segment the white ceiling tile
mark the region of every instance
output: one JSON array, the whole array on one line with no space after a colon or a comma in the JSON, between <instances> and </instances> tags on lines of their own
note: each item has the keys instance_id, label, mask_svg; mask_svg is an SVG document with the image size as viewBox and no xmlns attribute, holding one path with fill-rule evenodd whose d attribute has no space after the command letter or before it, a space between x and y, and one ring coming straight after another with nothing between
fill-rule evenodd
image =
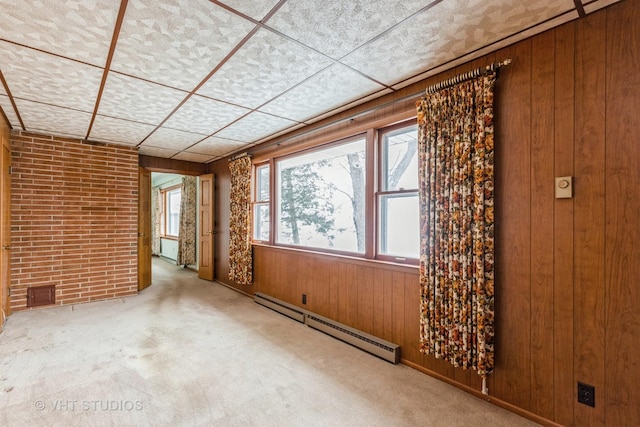
<instances>
[{"instance_id":1,"label":"white ceiling tile","mask_svg":"<svg viewBox=\"0 0 640 427\"><path fill-rule=\"evenodd\" d=\"M182 150L192 145L206 137L205 135L187 132L161 127L147 138L142 145L147 146L151 146L159 148L165 148L178 150Z\"/></svg>"},{"instance_id":2,"label":"white ceiling tile","mask_svg":"<svg viewBox=\"0 0 640 427\"><path fill-rule=\"evenodd\" d=\"M166 121L163 126L170 128L207 134L211 134L237 119L243 115L247 114L250 110L214 100L196 95L192 95L183 106Z\"/></svg>"},{"instance_id":3,"label":"white ceiling tile","mask_svg":"<svg viewBox=\"0 0 640 427\"><path fill-rule=\"evenodd\" d=\"M103 70L99 68L9 43L0 41L0 62L5 79L14 98L22 98L90 112L93 111L102 78Z\"/></svg>"},{"instance_id":4,"label":"white ceiling tile","mask_svg":"<svg viewBox=\"0 0 640 427\"><path fill-rule=\"evenodd\" d=\"M216 137L210 137L189 148L187 151L195 153L204 154L212 156L223 156L248 145L242 142L234 141Z\"/></svg>"},{"instance_id":5,"label":"white ceiling tile","mask_svg":"<svg viewBox=\"0 0 640 427\"><path fill-rule=\"evenodd\" d=\"M0 7L2 22L0 26L0 38L37 48L60 55L104 67L109 50L120 2L111 0L67 0L45 1L2 0Z\"/></svg>"},{"instance_id":6,"label":"white ceiling tile","mask_svg":"<svg viewBox=\"0 0 640 427\"><path fill-rule=\"evenodd\" d=\"M262 107L261 111L298 121L303 121L372 93L384 89L382 86L368 79L348 68L337 63L318 74Z\"/></svg>"},{"instance_id":7,"label":"white ceiling tile","mask_svg":"<svg viewBox=\"0 0 640 427\"><path fill-rule=\"evenodd\" d=\"M155 126L132 121L97 115L93 125L88 139L128 145L137 145L155 129Z\"/></svg>"},{"instance_id":8,"label":"white ceiling tile","mask_svg":"<svg viewBox=\"0 0 640 427\"><path fill-rule=\"evenodd\" d=\"M258 21L262 20L271 9L277 4L279 0L224 0L221 2L240 12Z\"/></svg>"},{"instance_id":9,"label":"white ceiling tile","mask_svg":"<svg viewBox=\"0 0 640 427\"><path fill-rule=\"evenodd\" d=\"M4 90L2 90L3 94L0 94L0 107L6 116L9 121L10 126L14 129L20 129L21 127L20 123L14 109L8 96L4 95Z\"/></svg>"},{"instance_id":10,"label":"white ceiling tile","mask_svg":"<svg viewBox=\"0 0 640 427\"><path fill-rule=\"evenodd\" d=\"M497 0L490 2L482 0L452 0L444 1L406 21L382 37L348 55L342 62L389 85L396 83L482 47L541 22L571 10L575 7L573 0L533 0L525 2L518 0Z\"/></svg>"},{"instance_id":11,"label":"white ceiling tile","mask_svg":"<svg viewBox=\"0 0 640 427\"><path fill-rule=\"evenodd\" d=\"M456 59L417 75L409 79L401 81L399 84L393 86L394 91L402 88L453 68L500 49L508 46L526 38L542 32L562 24L578 18L578 12L574 10L555 18L520 33L507 37L487 46L457 58ZM498 61L503 61L509 58L497 58Z\"/></svg>"},{"instance_id":12,"label":"white ceiling tile","mask_svg":"<svg viewBox=\"0 0 640 427\"><path fill-rule=\"evenodd\" d=\"M124 73L190 91L206 77L209 73L237 44L254 26L251 22L241 18L207 0L130 0L128 5L111 68Z\"/></svg>"},{"instance_id":13,"label":"white ceiling tile","mask_svg":"<svg viewBox=\"0 0 640 427\"><path fill-rule=\"evenodd\" d=\"M586 13L591 13L605 7L618 2L621 0L597 0L599 1L594 1L584 6L584 9Z\"/></svg>"},{"instance_id":14,"label":"white ceiling tile","mask_svg":"<svg viewBox=\"0 0 640 427\"><path fill-rule=\"evenodd\" d=\"M193 162L202 163L206 163L212 159L212 156L208 155L200 154L184 151L179 153L172 157L174 159Z\"/></svg>"},{"instance_id":15,"label":"white ceiling tile","mask_svg":"<svg viewBox=\"0 0 640 427\"><path fill-rule=\"evenodd\" d=\"M142 145L139 148L139 154L156 157L166 158L170 158L180 152L180 150L161 148L154 147Z\"/></svg>"},{"instance_id":16,"label":"white ceiling tile","mask_svg":"<svg viewBox=\"0 0 640 427\"><path fill-rule=\"evenodd\" d=\"M330 65L333 61L326 57L287 39L267 30L261 29L226 63L202 86L198 93L251 108L255 108L326 67Z\"/></svg>"},{"instance_id":17,"label":"white ceiling tile","mask_svg":"<svg viewBox=\"0 0 640 427\"><path fill-rule=\"evenodd\" d=\"M266 114L258 112L254 112L232 124L215 135L216 136L222 138L230 139L242 142L252 142L270 135L286 128L296 125L296 122Z\"/></svg>"},{"instance_id":18,"label":"white ceiling tile","mask_svg":"<svg viewBox=\"0 0 640 427\"><path fill-rule=\"evenodd\" d=\"M267 25L287 35L336 59L340 58L359 46L431 3L433 1L417 0L387 0L355 1L333 0L324 1L290 0L285 3L267 23Z\"/></svg>"},{"instance_id":19,"label":"white ceiling tile","mask_svg":"<svg viewBox=\"0 0 640 427\"><path fill-rule=\"evenodd\" d=\"M108 75L98 111L99 114L157 125L187 96L185 92L135 78L112 72Z\"/></svg>"},{"instance_id":20,"label":"white ceiling tile","mask_svg":"<svg viewBox=\"0 0 640 427\"><path fill-rule=\"evenodd\" d=\"M79 138L85 138L92 115L92 114L80 111L44 104L29 101L20 99L16 99L15 101L27 131L43 131L48 132L53 135L60 135L71 136Z\"/></svg>"},{"instance_id":21,"label":"white ceiling tile","mask_svg":"<svg viewBox=\"0 0 640 427\"><path fill-rule=\"evenodd\" d=\"M345 111L349 109L379 97L393 92L393 89L383 89L383 90L364 97L350 103L337 108L331 110L324 114L317 116L315 116L311 119L304 122L310 124L332 116L340 112Z\"/></svg>"}]
</instances>

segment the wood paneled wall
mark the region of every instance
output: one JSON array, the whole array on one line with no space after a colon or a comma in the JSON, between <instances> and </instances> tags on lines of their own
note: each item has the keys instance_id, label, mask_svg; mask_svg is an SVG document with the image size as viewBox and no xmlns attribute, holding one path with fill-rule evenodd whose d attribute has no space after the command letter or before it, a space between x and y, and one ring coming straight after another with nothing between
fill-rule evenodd
<instances>
[{"instance_id":1,"label":"wood paneled wall","mask_svg":"<svg viewBox=\"0 0 640 427\"><path fill-rule=\"evenodd\" d=\"M526 40L453 70L457 72L509 57L513 64L501 70L496 89L496 322L496 370L488 379L490 400L535 419L566 425L640 425L640 226L640 2L629 0ZM480 380L474 372L459 370L419 352L419 296L418 271L413 268L267 246L254 246L254 286L240 289L245 292L263 292L302 307L301 293L307 294L307 309L402 345L402 361L468 389L480 390ZM228 168L224 160L211 167L217 178L217 279L233 286L226 278L228 252ZM574 176L574 198L554 199L555 176ZM596 386L596 408L577 403L577 381ZM421 83L425 85L449 76L450 72ZM331 130L323 130L322 141L331 137ZM343 136L346 124L333 132Z\"/></svg>"}]
</instances>

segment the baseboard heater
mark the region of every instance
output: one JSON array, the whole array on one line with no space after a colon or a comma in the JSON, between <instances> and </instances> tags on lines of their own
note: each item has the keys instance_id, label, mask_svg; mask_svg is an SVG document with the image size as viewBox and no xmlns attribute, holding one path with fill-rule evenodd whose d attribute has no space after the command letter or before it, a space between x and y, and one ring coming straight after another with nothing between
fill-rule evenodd
<instances>
[{"instance_id":1,"label":"baseboard heater","mask_svg":"<svg viewBox=\"0 0 640 427\"><path fill-rule=\"evenodd\" d=\"M254 301L259 304L271 309L295 320L302 323L305 323L305 318L306 312L303 310L293 305L261 293L254 293Z\"/></svg>"},{"instance_id":2,"label":"baseboard heater","mask_svg":"<svg viewBox=\"0 0 640 427\"><path fill-rule=\"evenodd\" d=\"M310 327L316 329L363 350L390 362L396 364L400 361L400 346L339 323L327 318L311 313L306 315L306 324Z\"/></svg>"},{"instance_id":3,"label":"baseboard heater","mask_svg":"<svg viewBox=\"0 0 640 427\"><path fill-rule=\"evenodd\" d=\"M400 346L379 338L308 311L261 293L256 293L254 297L255 302L278 312L297 321L302 322L313 328L370 353L392 363L397 364L400 360Z\"/></svg>"}]
</instances>

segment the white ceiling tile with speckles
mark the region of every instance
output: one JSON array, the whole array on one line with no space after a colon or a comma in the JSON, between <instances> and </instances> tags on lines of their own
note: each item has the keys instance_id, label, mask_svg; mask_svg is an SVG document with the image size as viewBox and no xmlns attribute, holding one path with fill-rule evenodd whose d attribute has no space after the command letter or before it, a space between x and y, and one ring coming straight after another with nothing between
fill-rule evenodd
<instances>
[{"instance_id":1,"label":"white ceiling tile with speckles","mask_svg":"<svg viewBox=\"0 0 640 427\"><path fill-rule=\"evenodd\" d=\"M270 31L261 29L226 63L202 86L198 93L251 108L256 108L291 87L317 72L330 65L333 61L325 56Z\"/></svg>"},{"instance_id":2,"label":"white ceiling tile with speckles","mask_svg":"<svg viewBox=\"0 0 640 427\"><path fill-rule=\"evenodd\" d=\"M67 0L45 1L1 0L1 12L0 38L41 49L45 51L104 67L106 61L120 4L117 0ZM28 7L23 6L28 2Z\"/></svg>"},{"instance_id":3,"label":"white ceiling tile with speckles","mask_svg":"<svg viewBox=\"0 0 640 427\"><path fill-rule=\"evenodd\" d=\"M272 18L267 21L267 25L337 60L359 46L433 2L422 0L383 0L361 1L330 0L326 1L289 0L280 8Z\"/></svg>"},{"instance_id":4,"label":"white ceiling tile with speckles","mask_svg":"<svg viewBox=\"0 0 640 427\"><path fill-rule=\"evenodd\" d=\"M207 155L194 153L187 151L182 151L174 156L173 158L179 160L195 162L202 163L206 163L214 157Z\"/></svg>"},{"instance_id":5,"label":"white ceiling tile with speckles","mask_svg":"<svg viewBox=\"0 0 640 427\"><path fill-rule=\"evenodd\" d=\"M103 70L99 68L13 44L0 41L0 61L3 73L13 97L39 101L45 103L92 112L102 79Z\"/></svg>"},{"instance_id":6,"label":"white ceiling tile with speckles","mask_svg":"<svg viewBox=\"0 0 640 427\"><path fill-rule=\"evenodd\" d=\"M200 133L209 135L220 129L240 117L250 112L250 110L196 95L193 95L165 122L163 126L175 129Z\"/></svg>"},{"instance_id":7,"label":"white ceiling tile with speckles","mask_svg":"<svg viewBox=\"0 0 640 427\"><path fill-rule=\"evenodd\" d=\"M280 0L224 0L221 2L242 13L258 21L262 20Z\"/></svg>"},{"instance_id":8,"label":"white ceiling tile with speckles","mask_svg":"<svg viewBox=\"0 0 640 427\"><path fill-rule=\"evenodd\" d=\"M342 62L388 85L392 85L432 67L439 65L466 53L492 43L515 32L523 30L536 23L566 12L574 7L573 0L532 0L525 2L518 0L497 0L490 2L482 0L450 0L444 1L404 22L385 35L344 58Z\"/></svg>"},{"instance_id":9,"label":"white ceiling tile with speckles","mask_svg":"<svg viewBox=\"0 0 640 427\"><path fill-rule=\"evenodd\" d=\"M161 127L152 134L144 141L142 145L147 146L151 146L159 148L165 148L179 150L183 150L192 145L205 138L207 135L199 134Z\"/></svg>"},{"instance_id":10,"label":"white ceiling tile with speckles","mask_svg":"<svg viewBox=\"0 0 640 427\"><path fill-rule=\"evenodd\" d=\"M114 73L110 73L107 79L98 111L99 114L157 125L187 96L185 92L135 78Z\"/></svg>"},{"instance_id":11,"label":"white ceiling tile with speckles","mask_svg":"<svg viewBox=\"0 0 640 427\"><path fill-rule=\"evenodd\" d=\"M105 116L97 115L93 125L88 139L93 140L117 143L128 145L137 145L155 129L155 126L147 124L120 119Z\"/></svg>"},{"instance_id":12,"label":"white ceiling tile with speckles","mask_svg":"<svg viewBox=\"0 0 640 427\"><path fill-rule=\"evenodd\" d=\"M234 123L220 131L214 136L244 142L253 142L275 133L279 131L296 125L298 123L286 119L258 112L254 112Z\"/></svg>"},{"instance_id":13,"label":"white ceiling tile with speckles","mask_svg":"<svg viewBox=\"0 0 640 427\"><path fill-rule=\"evenodd\" d=\"M210 137L189 148L187 151L195 153L204 154L217 157L222 156L233 151L241 148L247 144L243 142L234 141L216 137Z\"/></svg>"},{"instance_id":14,"label":"white ceiling tile with speckles","mask_svg":"<svg viewBox=\"0 0 640 427\"><path fill-rule=\"evenodd\" d=\"M92 115L90 113L44 104L29 101L20 99L15 100L27 131L40 131L53 132L57 134L82 138L86 136Z\"/></svg>"},{"instance_id":15,"label":"white ceiling tile with speckles","mask_svg":"<svg viewBox=\"0 0 640 427\"><path fill-rule=\"evenodd\" d=\"M249 21L241 18L207 0L131 0L128 5L111 68L121 72L186 90L191 90L205 78L210 72L237 44L255 26Z\"/></svg>"},{"instance_id":16,"label":"white ceiling tile with speckles","mask_svg":"<svg viewBox=\"0 0 640 427\"><path fill-rule=\"evenodd\" d=\"M261 111L298 121L303 121L326 112L343 104L384 89L384 87L362 76L356 72L340 64L332 66L282 95L259 109Z\"/></svg>"},{"instance_id":17,"label":"white ceiling tile with speckles","mask_svg":"<svg viewBox=\"0 0 640 427\"><path fill-rule=\"evenodd\" d=\"M161 148L141 145L139 148L139 154L150 156L165 158L170 158L180 152L181 150Z\"/></svg>"}]
</instances>

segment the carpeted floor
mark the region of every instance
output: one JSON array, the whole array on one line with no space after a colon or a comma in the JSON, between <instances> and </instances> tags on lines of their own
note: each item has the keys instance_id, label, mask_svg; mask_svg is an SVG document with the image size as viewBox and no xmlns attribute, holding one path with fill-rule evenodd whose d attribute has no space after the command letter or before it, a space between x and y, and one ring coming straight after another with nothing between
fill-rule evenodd
<instances>
[{"instance_id":1,"label":"carpeted floor","mask_svg":"<svg viewBox=\"0 0 640 427\"><path fill-rule=\"evenodd\" d=\"M225 287L197 279L196 273L154 259L154 284L137 296L124 299L19 312L10 317L0 338L0 426L211 426L531 426L535 424L405 366L388 363L256 304L252 300Z\"/></svg>"}]
</instances>

